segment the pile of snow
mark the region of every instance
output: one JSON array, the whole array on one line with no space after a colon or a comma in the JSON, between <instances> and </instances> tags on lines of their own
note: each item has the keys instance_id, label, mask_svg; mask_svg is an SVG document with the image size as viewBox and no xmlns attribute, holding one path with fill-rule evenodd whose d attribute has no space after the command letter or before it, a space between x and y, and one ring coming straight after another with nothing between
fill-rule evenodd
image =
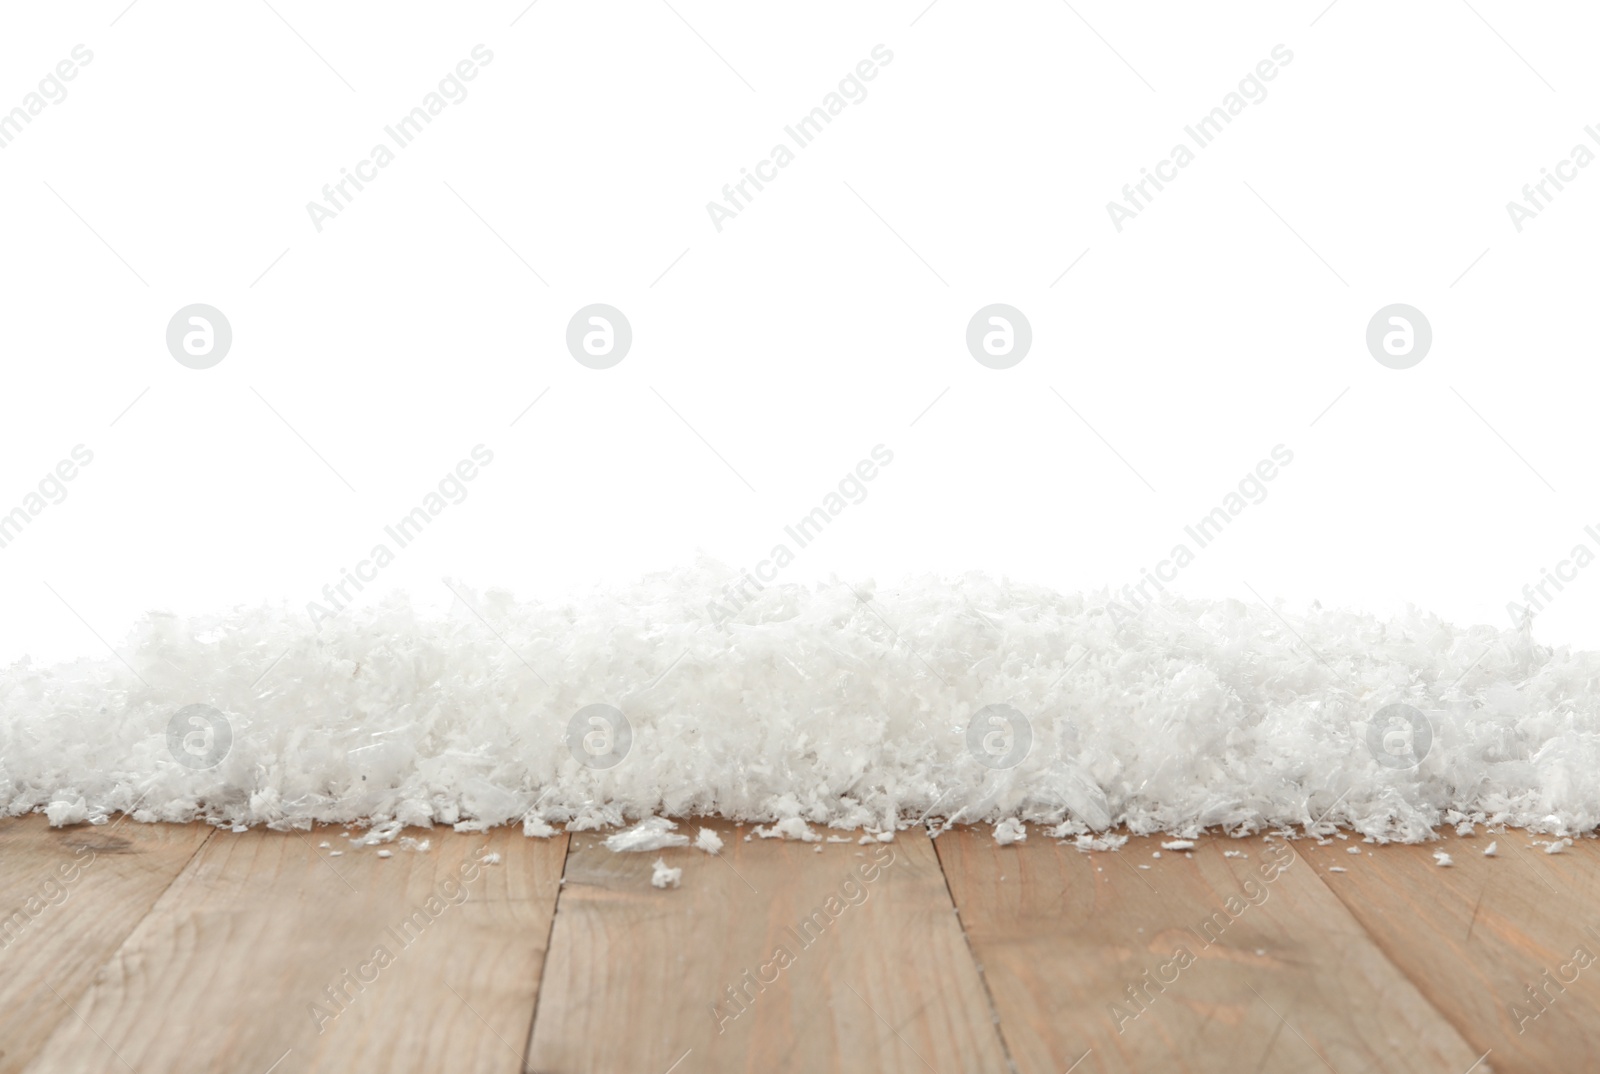
<instances>
[{"instance_id":1,"label":"pile of snow","mask_svg":"<svg viewBox=\"0 0 1600 1074\"><path fill-rule=\"evenodd\" d=\"M521 821L530 835L624 824L648 816L718 815L805 830L807 824L888 832L923 819L1040 821L1098 847L1112 829L1190 837L1211 826L1237 832L1323 821L1383 839L1420 840L1442 822L1516 825L1561 837L1592 830L1600 817L1600 654L1539 647L1526 630L1459 628L1417 611L1391 620L1315 607L1304 615L1234 602L1166 598L1136 613L1122 603L972 575L876 591L871 584L755 587L732 570L708 564L562 603L517 603L507 592L470 593L449 615L419 616L402 597L315 626L301 612L261 607L203 619L148 615L113 656L39 668L26 659L0 671L0 815L44 810L59 825L131 810L135 819L301 828L313 821L482 828ZM1404 765L1374 749L1376 712L1396 703L1419 711L1420 764ZM657 847L688 841L663 828Z\"/></svg>"}]
</instances>

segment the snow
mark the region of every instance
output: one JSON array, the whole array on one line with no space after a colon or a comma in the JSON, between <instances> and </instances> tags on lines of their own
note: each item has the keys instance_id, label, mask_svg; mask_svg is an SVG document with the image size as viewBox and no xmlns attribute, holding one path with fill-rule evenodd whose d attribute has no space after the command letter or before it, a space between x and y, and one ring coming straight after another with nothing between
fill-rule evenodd
<instances>
[{"instance_id":1,"label":"snow","mask_svg":"<svg viewBox=\"0 0 1600 1074\"><path fill-rule=\"evenodd\" d=\"M815 832L800 817L791 817L772 825L770 828L759 826L752 830L754 835L762 839L780 838L798 840L806 842L820 842L823 837Z\"/></svg>"},{"instance_id":2,"label":"snow","mask_svg":"<svg viewBox=\"0 0 1600 1074\"><path fill-rule=\"evenodd\" d=\"M1493 857L1497 855L1497 841L1491 841L1483 851L1483 856L1489 857Z\"/></svg>"},{"instance_id":3,"label":"snow","mask_svg":"<svg viewBox=\"0 0 1600 1074\"><path fill-rule=\"evenodd\" d=\"M530 812L523 820L523 830L525 837L550 838L557 834L556 829L543 819Z\"/></svg>"},{"instance_id":4,"label":"snow","mask_svg":"<svg viewBox=\"0 0 1600 1074\"><path fill-rule=\"evenodd\" d=\"M994 838L997 844L1003 846L1025 841L1027 837L1027 832L1022 822L1014 818L1007 818L999 823L994 830Z\"/></svg>"},{"instance_id":5,"label":"snow","mask_svg":"<svg viewBox=\"0 0 1600 1074\"><path fill-rule=\"evenodd\" d=\"M679 887L683 869L668 867L663 859L658 858L653 864L653 871L651 879L652 886L659 889L670 886L674 888Z\"/></svg>"},{"instance_id":6,"label":"snow","mask_svg":"<svg viewBox=\"0 0 1600 1074\"><path fill-rule=\"evenodd\" d=\"M705 563L557 602L519 602L503 591L463 592L480 613L420 614L398 595L315 625L298 609L259 607L189 618L152 612L108 653L48 667L24 658L0 670L0 816L43 811L54 825L103 822L124 811L140 822L204 820L228 828L356 824L385 834L434 823L472 832L520 821L527 835L619 828L648 817L719 816L752 823L892 833L928 816L972 822L1033 821L1087 849L1109 849L1110 833L1240 833L1334 825L1379 841L1421 842L1444 824L1474 823L1570 838L1600 824L1600 653L1538 645L1528 628L1458 627L1415 609L1385 620L1363 613L1164 596L1135 615L1125 604L972 574L875 588L868 584L770 585L721 615L738 572ZM1424 732L1420 762L1403 767L1388 738ZM1028 746L979 757L975 744L1026 732ZM1378 724L1378 710L1411 705L1423 719ZM992 715L1001 704L1023 717L1014 724Z\"/></svg>"},{"instance_id":7,"label":"snow","mask_svg":"<svg viewBox=\"0 0 1600 1074\"><path fill-rule=\"evenodd\" d=\"M697 848L714 855L718 854L724 846L724 842L721 838L712 828L701 827L694 844Z\"/></svg>"},{"instance_id":8,"label":"snow","mask_svg":"<svg viewBox=\"0 0 1600 1074\"><path fill-rule=\"evenodd\" d=\"M673 833L677 823L665 817L648 817L629 829L610 836L604 840L604 847L614 852L650 852L670 847L687 846L690 839L685 835Z\"/></svg>"},{"instance_id":9,"label":"snow","mask_svg":"<svg viewBox=\"0 0 1600 1074\"><path fill-rule=\"evenodd\" d=\"M1432 852L1437 865L1441 867L1449 867L1454 864L1451 855L1443 850Z\"/></svg>"}]
</instances>

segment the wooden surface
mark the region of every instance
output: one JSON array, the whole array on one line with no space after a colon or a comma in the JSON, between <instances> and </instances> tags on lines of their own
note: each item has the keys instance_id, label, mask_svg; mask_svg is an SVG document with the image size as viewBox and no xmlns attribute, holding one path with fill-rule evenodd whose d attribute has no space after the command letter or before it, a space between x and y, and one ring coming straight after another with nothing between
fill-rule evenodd
<instances>
[{"instance_id":1,"label":"wooden surface","mask_svg":"<svg viewBox=\"0 0 1600 1074\"><path fill-rule=\"evenodd\" d=\"M1600 864L1599 843L1585 839L1553 856L1529 844L1552 840L1517 832L1460 837L1444 831L1439 842L1421 846L1362 847L1361 857L1346 857L1344 845L1301 847L1304 856L1385 953L1458 1028L1498 1074L1526 1074L1600 1068ZM1441 868L1433 856L1440 849L1451 855L1452 865ZM1580 947L1596 961L1585 968L1574 954ZM1541 990L1542 1001L1529 998L1529 985ZM1491 841L1497 845L1493 858L1482 854ZM1330 866L1346 867L1345 874L1327 872Z\"/></svg>"},{"instance_id":2,"label":"wooden surface","mask_svg":"<svg viewBox=\"0 0 1600 1074\"><path fill-rule=\"evenodd\" d=\"M98 974L76 1005L80 1018L60 1021L29 1071L58 1073L126 1069L170 1074L421 1071L514 1073L520 1069L565 851L565 837L534 841L509 828L485 834L412 833L432 841L427 853L397 848L385 859L372 848L353 849L338 828L308 833L217 832ZM498 865L477 864L487 850L503 856ZM463 879L461 865L476 864L474 879Z\"/></svg>"},{"instance_id":3,"label":"wooden surface","mask_svg":"<svg viewBox=\"0 0 1600 1074\"><path fill-rule=\"evenodd\" d=\"M574 840L528 1065L530 1072L664 1071L681 1058L680 1071L869 1071L922 1074L930 1063L947 1072L1004 1070L1005 1060L978 973L971 959L929 839L923 830L900 833L893 843L869 845L743 840L749 829L713 823L726 844L717 858L687 847L658 854L612 854L591 835ZM654 890L648 881L656 856L685 871L680 889ZM731 1003L727 990L743 986L745 998Z\"/></svg>"},{"instance_id":4,"label":"wooden surface","mask_svg":"<svg viewBox=\"0 0 1600 1074\"><path fill-rule=\"evenodd\" d=\"M129 822L51 829L42 815L0 821L0 962L0 1074L13 1074L26 1066L55 1027L82 1011L82 995L98 969L110 960L212 833L206 825L146 825Z\"/></svg>"},{"instance_id":5,"label":"wooden surface","mask_svg":"<svg viewBox=\"0 0 1600 1074\"><path fill-rule=\"evenodd\" d=\"M1190 852L1160 850L1161 839L1133 839L1117 854L1086 855L1045 838L999 847L986 827L948 832L936 844L974 951L982 963L1013 1056L1023 1074L1057 1074L1083 1057L1079 1071L1231 1072L1242 1070L1423 1072L1466 1071L1477 1055L1389 961L1311 869L1298 859L1292 843L1202 838ZM1225 858L1228 849L1249 857Z\"/></svg>"},{"instance_id":6,"label":"wooden surface","mask_svg":"<svg viewBox=\"0 0 1600 1074\"><path fill-rule=\"evenodd\" d=\"M0 821L0 1072L474 1072L694 1074L701 1071L1000 1072L1083 1074L1099 1071L1410 1072L1528 1074L1591 1069L1600 1044L1600 933L1600 841L1583 839L1551 856L1523 832L1454 836L1420 847L1213 837L1153 856L1162 839L1134 839L1119 853L1084 853L1033 830L1025 843L1000 847L983 825L929 838L920 828L871 844L744 839L749 829L712 821L726 845L718 857L690 848L617 855L598 845L606 832L528 840L515 828L484 833L410 832L430 847L355 847L340 828L298 833L123 824L52 829L31 817ZM679 888L651 886L655 859L684 870Z\"/></svg>"}]
</instances>

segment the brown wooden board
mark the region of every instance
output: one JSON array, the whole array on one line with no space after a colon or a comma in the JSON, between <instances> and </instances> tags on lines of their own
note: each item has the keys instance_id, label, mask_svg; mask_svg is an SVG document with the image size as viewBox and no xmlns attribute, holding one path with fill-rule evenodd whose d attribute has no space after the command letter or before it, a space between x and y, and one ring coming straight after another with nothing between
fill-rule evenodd
<instances>
[{"instance_id":1,"label":"brown wooden board","mask_svg":"<svg viewBox=\"0 0 1600 1074\"><path fill-rule=\"evenodd\" d=\"M177 879L77 1001L78 1017L59 1022L30 1071L40 1074L129 1069L166 1074L300 1074L307 1071L476 1072L508 1074L521 1069L567 838L529 839L511 827L487 833L411 832L432 842L427 853L395 847L386 859L373 848L354 849L336 827L310 833L218 832ZM485 851L502 855L500 864L482 864Z\"/></svg>"},{"instance_id":2,"label":"brown wooden board","mask_svg":"<svg viewBox=\"0 0 1600 1074\"><path fill-rule=\"evenodd\" d=\"M1323 847L1302 845L1303 856L1390 958L1453 1023L1498 1074L1539 1074L1600 1068L1600 841L1583 839L1550 856L1534 840L1548 844L1551 838L1514 830L1496 834L1480 831L1468 839L1444 829L1438 842L1423 845L1374 847L1352 840ZM1448 854L1453 864L1443 868L1433 856L1438 850ZM1492 841L1497 845L1494 858L1482 854ZM1359 847L1361 855L1346 854L1349 845Z\"/></svg>"},{"instance_id":3,"label":"brown wooden board","mask_svg":"<svg viewBox=\"0 0 1600 1074\"><path fill-rule=\"evenodd\" d=\"M0 821L0 1074L12 1074L26 1067L57 1023L76 1020L73 1009L82 1010L82 996L98 968L117 950L214 831L205 825L147 825L115 819L105 825L79 825L52 829L42 814Z\"/></svg>"},{"instance_id":4,"label":"brown wooden board","mask_svg":"<svg viewBox=\"0 0 1600 1074\"><path fill-rule=\"evenodd\" d=\"M999 847L986 826L946 832L935 844L998 1011L1011 1054L1024 1074L1109 1071L1216 1072L1466 1072L1478 1055L1387 959L1314 872L1295 856L1299 844L1205 838L1191 852L1160 850L1161 838L1134 838L1120 852L1084 853L1033 828L1026 843Z\"/></svg>"},{"instance_id":5,"label":"brown wooden board","mask_svg":"<svg viewBox=\"0 0 1600 1074\"><path fill-rule=\"evenodd\" d=\"M901 833L888 844L812 844L774 839L743 841L750 829L711 822L727 844L718 857L690 847L654 853L612 853L594 835L574 836L527 1068L540 1074L777 1071L943 1074L1007 1069L992 1015L927 836L920 829ZM680 888L656 889L650 883L656 858L684 870Z\"/></svg>"}]
</instances>

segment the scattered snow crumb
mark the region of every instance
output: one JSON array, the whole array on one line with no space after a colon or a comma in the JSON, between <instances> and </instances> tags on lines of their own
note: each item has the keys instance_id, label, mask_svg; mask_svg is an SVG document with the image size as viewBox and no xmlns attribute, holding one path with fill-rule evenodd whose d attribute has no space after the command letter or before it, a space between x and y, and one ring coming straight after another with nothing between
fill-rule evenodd
<instances>
[{"instance_id":1,"label":"scattered snow crumb","mask_svg":"<svg viewBox=\"0 0 1600 1074\"><path fill-rule=\"evenodd\" d=\"M556 829L542 818L530 813L523 819L523 832L525 837L540 838L550 838L557 834Z\"/></svg>"},{"instance_id":2,"label":"scattered snow crumb","mask_svg":"<svg viewBox=\"0 0 1600 1074\"><path fill-rule=\"evenodd\" d=\"M320 848L327 848L331 847L331 843L327 841L323 841L318 844Z\"/></svg>"},{"instance_id":3,"label":"scattered snow crumb","mask_svg":"<svg viewBox=\"0 0 1600 1074\"><path fill-rule=\"evenodd\" d=\"M1224 850L1224 858L1243 858L1248 856L1244 852L1233 850Z\"/></svg>"},{"instance_id":4,"label":"scattered snow crumb","mask_svg":"<svg viewBox=\"0 0 1600 1074\"><path fill-rule=\"evenodd\" d=\"M825 838L827 843L846 844L852 841L847 837L830 835Z\"/></svg>"},{"instance_id":5,"label":"scattered snow crumb","mask_svg":"<svg viewBox=\"0 0 1600 1074\"><path fill-rule=\"evenodd\" d=\"M1336 866L1331 866L1328 870L1329 872L1342 873L1347 873L1347 868Z\"/></svg>"},{"instance_id":6,"label":"scattered snow crumb","mask_svg":"<svg viewBox=\"0 0 1600 1074\"><path fill-rule=\"evenodd\" d=\"M1497 841L1492 841L1483 851L1483 856L1490 857L1497 856Z\"/></svg>"},{"instance_id":7,"label":"scattered snow crumb","mask_svg":"<svg viewBox=\"0 0 1600 1074\"><path fill-rule=\"evenodd\" d=\"M330 850L328 857L335 857L343 855L343 851L337 850Z\"/></svg>"},{"instance_id":8,"label":"scattered snow crumb","mask_svg":"<svg viewBox=\"0 0 1600 1074\"><path fill-rule=\"evenodd\" d=\"M1550 842L1544 849L1544 854L1556 854L1564 852L1566 846L1570 844L1571 840L1564 840L1558 839Z\"/></svg>"},{"instance_id":9,"label":"scattered snow crumb","mask_svg":"<svg viewBox=\"0 0 1600 1074\"><path fill-rule=\"evenodd\" d=\"M1475 828L1472 820L1462 820L1455 828L1457 834L1461 836L1470 836L1474 834Z\"/></svg>"},{"instance_id":10,"label":"scattered snow crumb","mask_svg":"<svg viewBox=\"0 0 1600 1074\"><path fill-rule=\"evenodd\" d=\"M805 842L820 842L822 837L812 830L802 818L792 817L773 824L769 829L758 825L752 833L762 839L780 838L797 840Z\"/></svg>"},{"instance_id":11,"label":"scattered snow crumb","mask_svg":"<svg viewBox=\"0 0 1600 1074\"><path fill-rule=\"evenodd\" d=\"M1004 846L1027 840L1027 832L1021 821L1013 817L1002 820L994 829L994 838L997 844Z\"/></svg>"},{"instance_id":12,"label":"scattered snow crumb","mask_svg":"<svg viewBox=\"0 0 1600 1074\"><path fill-rule=\"evenodd\" d=\"M713 855L718 854L725 844L720 836L711 828L701 827L694 845L695 847Z\"/></svg>"},{"instance_id":13,"label":"scattered snow crumb","mask_svg":"<svg viewBox=\"0 0 1600 1074\"><path fill-rule=\"evenodd\" d=\"M1162 855L1160 851L1152 852L1151 857L1157 859L1161 858Z\"/></svg>"},{"instance_id":14,"label":"scattered snow crumb","mask_svg":"<svg viewBox=\"0 0 1600 1074\"><path fill-rule=\"evenodd\" d=\"M651 816L641 821L634 827L607 837L604 841L605 847L614 852L649 852L671 847L686 846L689 842L688 836L673 833L677 824L668 818Z\"/></svg>"},{"instance_id":15,"label":"scattered snow crumb","mask_svg":"<svg viewBox=\"0 0 1600 1074\"><path fill-rule=\"evenodd\" d=\"M399 840L399 844L401 848L423 853L427 852L430 848L431 844L431 840L426 839L419 841L411 837L404 837Z\"/></svg>"},{"instance_id":16,"label":"scattered snow crumb","mask_svg":"<svg viewBox=\"0 0 1600 1074\"><path fill-rule=\"evenodd\" d=\"M669 886L676 888L680 886L683 869L679 868L672 868L667 866L663 859L658 858L653 865L653 873L651 879L652 886L659 889L663 889Z\"/></svg>"},{"instance_id":17,"label":"scattered snow crumb","mask_svg":"<svg viewBox=\"0 0 1600 1074\"><path fill-rule=\"evenodd\" d=\"M1139 869L1148 870L1152 867L1148 864L1141 863L1138 867Z\"/></svg>"},{"instance_id":18,"label":"scattered snow crumb","mask_svg":"<svg viewBox=\"0 0 1600 1074\"><path fill-rule=\"evenodd\" d=\"M858 845L864 845L873 844L877 841L875 837L870 835L863 835L858 841Z\"/></svg>"},{"instance_id":19,"label":"scattered snow crumb","mask_svg":"<svg viewBox=\"0 0 1600 1074\"><path fill-rule=\"evenodd\" d=\"M1433 852L1433 856L1438 866L1443 867L1448 867L1453 865L1453 860L1450 854L1442 850Z\"/></svg>"},{"instance_id":20,"label":"scattered snow crumb","mask_svg":"<svg viewBox=\"0 0 1600 1074\"><path fill-rule=\"evenodd\" d=\"M1331 844L1332 840L1324 838L1318 838L1315 845L1322 846L1326 846Z\"/></svg>"},{"instance_id":21,"label":"scattered snow crumb","mask_svg":"<svg viewBox=\"0 0 1600 1074\"><path fill-rule=\"evenodd\" d=\"M56 800L50 803L45 810L50 826L57 827L80 823L86 819L88 813L84 798L80 796L73 801Z\"/></svg>"},{"instance_id":22,"label":"scattered snow crumb","mask_svg":"<svg viewBox=\"0 0 1600 1074\"><path fill-rule=\"evenodd\" d=\"M376 855L380 858L391 858L393 855L393 851L388 849L379 849Z\"/></svg>"},{"instance_id":23,"label":"scattered snow crumb","mask_svg":"<svg viewBox=\"0 0 1600 1074\"><path fill-rule=\"evenodd\" d=\"M1110 834L1098 838L1087 834L1080 834L1075 838L1074 845L1080 852L1118 850L1128 841L1128 837Z\"/></svg>"},{"instance_id":24,"label":"scattered snow crumb","mask_svg":"<svg viewBox=\"0 0 1600 1074\"><path fill-rule=\"evenodd\" d=\"M814 853L822 853L823 848L820 844L814 846L813 849Z\"/></svg>"},{"instance_id":25,"label":"scattered snow crumb","mask_svg":"<svg viewBox=\"0 0 1600 1074\"><path fill-rule=\"evenodd\" d=\"M1346 853L1351 854L1358 855L1362 853L1361 848L1353 846L1346 848Z\"/></svg>"},{"instance_id":26,"label":"scattered snow crumb","mask_svg":"<svg viewBox=\"0 0 1600 1074\"><path fill-rule=\"evenodd\" d=\"M1348 835L1341 833L1336 833L1335 837L1340 840L1348 840Z\"/></svg>"},{"instance_id":27,"label":"scattered snow crumb","mask_svg":"<svg viewBox=\"0 0 1600 1074\"><path fill-rule=\"evenodd\" d=\"M502 859L501 853L493 852L484 855L480 860L481 863L487 865L496 865L500 863Z\"/></svg>"},{"instance_id":28,"label":"scattered snow crumb","mask_svg":"<svg viewBox=\"0 0 1600 1074\"><path fill-rule=\"evenodd\" d=\"M398 821L388 820L373 825L366 834L353 840L354 845L363 846L392 842L398 837L404 825Z\"/></svg>"},{"instance_id":29,"label":"scattered snow crumb","mask_svg":"<svg viewBox=\"0 0 1600 1074\"><path fill-rule=\"evenodd\" d=\"M1263 956L1266 954L1265 949L1257 948L1254 953L1258 956Z\"/></svg>"},{"instance_id":30,"label":"scattered snow crumb","mask_svg":"<svg viewBox=\"0 0 1600 1074\"><path fill-rule=\"evenodd\" d=\"M1167 850L1187 850L1192 849L1195 845L1194 840L1182 839L1168 841L1161 844L1162 849Z\"/></svg>"}]
</instances>

